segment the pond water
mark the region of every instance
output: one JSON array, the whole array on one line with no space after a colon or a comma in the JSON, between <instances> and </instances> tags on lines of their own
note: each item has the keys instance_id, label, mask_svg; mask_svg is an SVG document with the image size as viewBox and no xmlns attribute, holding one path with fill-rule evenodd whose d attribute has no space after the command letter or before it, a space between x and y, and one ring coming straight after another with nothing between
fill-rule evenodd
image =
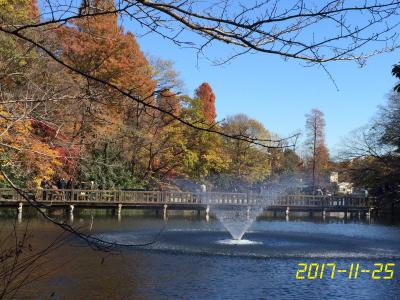
<instances>
[{"instance_id":1,"label":"pond water","mask_svg":"<svg viewBox=\"0 0 400 300\"><path fill-rule=\"evenodd\" d=\"M327 218L301 218L286 220L282 218L259 218L242 238L246 241L239 244L232 242L230 236L216 219L205 220L204 216L186 215L170 216L167 221L160 217L135 213L129 216L123 215L119 221L116 216L94 216L93 221L89 214L77 212L74 217L73 226L108 241L129 244L141 243L157 239L156 243L143 247L124 247L107 253L90 249L85 243L74 237L68 239L62 247L53 251L43 268L51 273L23 288L18 296L22 299L400 299L400 226L375 220ZM59 230L38 217L29 219L29 227L39 248L50 242ZM297 274L301 279L296 279L296 273L304 267L306 272ZM12 220L2 217L2 224ZM358 265L358 271L355 279L355 270ZM389 271L393 269L393 279ZM332 278L333 266L335 270Z\"/></svg>"}]
</instances>

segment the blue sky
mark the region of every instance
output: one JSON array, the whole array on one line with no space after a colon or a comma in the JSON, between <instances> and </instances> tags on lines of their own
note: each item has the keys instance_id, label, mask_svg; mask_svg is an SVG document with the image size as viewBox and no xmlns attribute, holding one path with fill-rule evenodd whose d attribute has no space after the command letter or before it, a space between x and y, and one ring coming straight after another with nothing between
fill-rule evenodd
<instances>
[{"instance_id":1,"label":"blue sky","mask_svg":"<svg viewBox=\"0 0 400 300\"><path fill-rule=\"evenodd\" d=\"M395 79L391 75L391 66L400 60L400 51L371 58L362 69L354 62L340 62L332 63L327 67L335 80L339 90L335 86L324 71L318 67L304 67L296 60L286 61L279 57L266 54L248 54L240 57L228 64L221 66L214 66L206 59L197 60L196 53L193 49L183 49L155 35L150 35L138 40L144 52L165 59L175 61L175 66L185 83L186 92L192 95L194 89L206 80L211 85L216 95L216 107L219 120L233 114L244 113L262 122L267 129L284 137L296 131L304 131L305 114L313 108L318 108L325 114L326 126L326 141L333 155L343 137L353 130L368 123L374 115L378 106L385 103L387 95L395 83ZM222 47L211 50L212 55L222 57L227 54Z\"/></svg>"}]
</instances>

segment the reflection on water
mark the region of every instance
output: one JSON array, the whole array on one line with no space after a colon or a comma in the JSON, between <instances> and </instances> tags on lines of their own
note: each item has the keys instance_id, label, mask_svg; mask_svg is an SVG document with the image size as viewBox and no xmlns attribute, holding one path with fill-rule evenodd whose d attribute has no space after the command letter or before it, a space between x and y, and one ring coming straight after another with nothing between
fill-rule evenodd
<instances>
[{"instance_id":1,"label":"reflection on water","mask_svg":"<svg viewBox=\"0 0 400 300\"><path fill-rule=\"evenodd\" d=\"M73 239L66 245L51 254L51 263L45 266L52 271L51 275L24 288L20 297L26 299L239 299L396 299L400 293L400 226L381 222L376 220L321 218L300 218L292 217L287 222L284 215L280 218L261 218L253 224L242 240L243 244L232 243L229 235L217 220L191 215L170 215L166 221L161 216L134 213L131 217L123 213L119 216L106 213L102 216L76 211L72 225L107 240L123 243L142 243L151 239L166 225L157 243L144 248L125 248L116 253L92 252L81 240ZM372 269L375 263L396 262L395 277L391 280L373 280L365 273L356 280L337 275L335 279L295 280L298 263L315 263L335 262L338 267L344 268L355 262ZM46 245L59 231L52 225L38 218L31 218L29 222L37 244ZM2 227L12 220L2 217ZM24 219L29 214L24 212Z\"/></svg>"},{"instance_id":2,"label":"reflection on water","mask_svg":"<svg viewBox=\"0 0 400 300\"><path fill-rule=\"evenodd\" d=\"M218 244L229 245L252 245L261 244L262 242L253 241L244 239L240 240L234 239L223 239L225 240L221 240L217 241Z\"/></svg>"}]
</instances>

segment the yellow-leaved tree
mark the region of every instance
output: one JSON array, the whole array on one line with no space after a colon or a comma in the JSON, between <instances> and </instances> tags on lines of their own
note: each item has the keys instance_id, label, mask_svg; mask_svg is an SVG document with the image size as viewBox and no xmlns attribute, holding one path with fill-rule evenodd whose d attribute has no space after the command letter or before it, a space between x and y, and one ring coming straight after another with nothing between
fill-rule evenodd
<instances>
[{"instance_id":1,"label":"yellow-leaved tree","mask_svg":"<svg viewBox=\"0 0 400 300\"><path fill-rule=\"evenodd\" d=\"M37 100L43 96L43 89L39 84L44 84L39 77L40 68L46 68L43 57L28 44L17 39L0 33L0 84L1 88L0 95L0 162L1 170L7 174L20 185L34 187L38 185L43 177L50 178L57 170L61 164L58 158L57 152L51 144L37 135L31 124L36 112L42 104ZM0 22L7 22L7 24L34 23L38 16L36 1L12 0L0 0ZM0 185L6 185L3 175L0 179Z\"/></svg>"}]
</instances>

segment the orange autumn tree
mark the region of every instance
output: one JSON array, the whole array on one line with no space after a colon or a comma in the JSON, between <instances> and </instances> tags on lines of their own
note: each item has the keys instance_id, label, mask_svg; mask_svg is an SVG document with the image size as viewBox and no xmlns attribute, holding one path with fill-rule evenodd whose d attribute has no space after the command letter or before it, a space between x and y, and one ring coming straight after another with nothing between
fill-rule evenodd
<instances>
[{"instance_id":1,"label":"orange autumn tree","mask_svg":"<svg viewBox=\"0 0 400 300\"><path fill-rule=\"evenodd\" d=\"M62 168L58 169L57 176L61 177L66 178L70 177L76 173L78 162L79 154L79 150L77 146L70 143L70 139L53 124L48 121L39 120L35 119L30 120L31 127L37 139L46 144L51 145L51 149L55 152L58 160L62 164Z\"/></svg>"},{"instance_id":2,"label":"orange autumn tree","mask_svg":"<svg viewBox=\"0 0 400 300\"><path fill-rule=\"evenodd\" d=\"M210 124L215 122L216 117L215 102L215 96L213 91L211 87L207 82L203 83L196 89L195 93L196 97L200 99L202 106L203 113L205 118L205 121Z\"/></svg>"},{"instance_id":3,"label":"orange autumn tree","mask_svg":"<svg viewBox=\"0 0 400 300\"><path fill-rule=\"evenodd\" d=\"M115 15L90 16L83 17L72 23L72 28L64 28L61 32L61 37L64 43L63 54L67 62L72 64L76 68L88 74L104 81L110 82L142 99L151 98L156 84L151 79L152 70L133 35L129 32L125 34L122 27L118 26L117 20L119 16ZM83 1L81 11L83 15L87 12L107 10L114 6L114 2L109 0L102 1Z\"/></svg>"},{"instance_id":4,"label":"orange autumn tree","mask_svg":"<svg viewBox=\"0 0 400 300\"><path fill-rule=\"evenodd\" d=\"M132 34L125 34L117 23L117 15L105 15L107 16L86 17L74 22L75 28L63 28L60 32L60 36L63 43L63 55L68 63L80 70L94 77L116 85L138 97L151 100L155 85L151 78L151 69ZM77 76L76 80L81 87L83 101L81 102L82 110L74 124L74 130L78 132L83 140L82 145L86 143L90 137L97 139L106 138L119 131L123 124L126 112L130 109L137 109L137 105L113 91L96 82ZM115 4L111 1L84 1L81 10L83 14L87 11L108 9Z\"/></svg>"},{"instance_id":5,"label":"orange autumn tree","mask_svg":"<svg viewBox=\"0 0 400 300\"><path fill-rule=\"evenodd\" d=\"M163 111L170 113L178 117L181 111L181 106L177 97L175 93L168 89L166 89L161 92L157 99L158 105ZM169 122L173 121L172 117L171 116L162 114L162 118L169 121Z\"/></svg>"},{"instance_id":6,"label":"orange autumn tree","mask_svg":"<svg viewBox=\"0 0 400 300\"><path fill-rule=\"evenodd\" d=\"M72 109L69 113L69 126L69 134L79 146L83 155L92 163L87 164L90 169L85 172L96 172L98 177L102 177L101 173L115 172L105 166L118 161L121 168L129 168L133 170L130 156L139 154L132 148L141 143L142 138L140 133L148 120L153 118L154 112L135 102L101 83L74 74L75 82L79 89L80 99L71 104ZM152 78L152 68L146 59L134 37L131 33L125 33L122 27L118 26L118 15L108 15L83 17L59 31L59 37L62 42L62 54L66 62L75 68L100 80L114 85L145 102L155 104L154 93L156 83ZM83 1L81 8L82 16L89 12L106 10L114 7L114 1ZM104 168L100 167L93 171L93 161L103 164ZM105 177L96 179L104 181Z\"/></svg>"},{"instance_id":7,"label":"orange autumn tree","mask_svg":"<svg viewBox=\"0 0 400 300\"><path fill-rule=\"evenodd\" d=\"M0 105L0 161L3 171L7 171L14 178L21 178L25 180L27 185L31 187L38 187L42 178L50 179L61 167L61 163L57 150L52 147L47 143L41 140L35 133L30 119L18 117L15 114L8 112ZM4 182L4 178L0 175L0 181ZM24 186L24 182L18 182Z\"/></svg>"}]
</instances>

